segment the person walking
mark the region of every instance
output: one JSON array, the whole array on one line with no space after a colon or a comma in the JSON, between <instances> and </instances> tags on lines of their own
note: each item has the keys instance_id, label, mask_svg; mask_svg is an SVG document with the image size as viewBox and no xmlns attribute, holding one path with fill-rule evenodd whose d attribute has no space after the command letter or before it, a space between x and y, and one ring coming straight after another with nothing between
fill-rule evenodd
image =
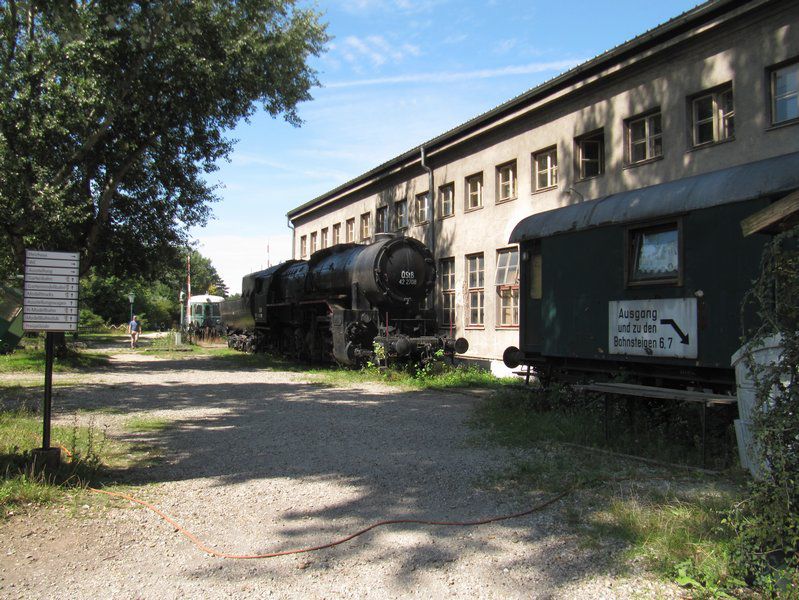
<instances>
[{"instance_id":1,"label":"person walking","mask_svg":"<svg viewBox=\"0 0 799 600\"><path fill-rule=\"evenodd\" d=\"M136 348L141 328L140 324L136 315L133 315L128 327L128 332L131 338L130 341L131 349Z\"/></svg>"}]
</instances>

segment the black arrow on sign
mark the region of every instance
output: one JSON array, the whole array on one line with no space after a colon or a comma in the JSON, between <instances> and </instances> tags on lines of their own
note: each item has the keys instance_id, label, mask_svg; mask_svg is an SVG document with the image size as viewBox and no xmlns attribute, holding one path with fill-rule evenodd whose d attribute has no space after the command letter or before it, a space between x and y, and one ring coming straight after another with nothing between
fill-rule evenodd
<instances>
[{"instance_id":1,"label":"black arrow on sign","mask_svg":"<svg viewBox=\"0 0 799 600\"><path fill-rule=\"evenodd\" d=\"M664 325L671 325L675 330L680 337L681 343L685 344L689 344L689 335L685 334L679 327L673 319L663 319L659 322Z\"/></svg>"}]
</instances>

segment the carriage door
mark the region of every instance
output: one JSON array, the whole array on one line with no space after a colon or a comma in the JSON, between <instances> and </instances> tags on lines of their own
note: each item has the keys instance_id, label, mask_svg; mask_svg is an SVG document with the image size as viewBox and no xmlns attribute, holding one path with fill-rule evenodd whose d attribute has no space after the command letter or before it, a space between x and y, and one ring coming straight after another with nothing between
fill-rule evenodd
<instances>
[{"instance_id":1,"label":"carriage door","mask_svg":"<svg viewBox=\"0 0 799 600\"><path fill-rule=\"evenodd\" d=\"M524 266L523 270L524 280L521 286L524 296L522 301L523 307L523 322L521 326L522 339L520 339L521 349L527 352L541 352L541 309L543 288L542 269L542 258L540 240L533 240L524 246L523 257Z\"/></svg>"}]
</instances>

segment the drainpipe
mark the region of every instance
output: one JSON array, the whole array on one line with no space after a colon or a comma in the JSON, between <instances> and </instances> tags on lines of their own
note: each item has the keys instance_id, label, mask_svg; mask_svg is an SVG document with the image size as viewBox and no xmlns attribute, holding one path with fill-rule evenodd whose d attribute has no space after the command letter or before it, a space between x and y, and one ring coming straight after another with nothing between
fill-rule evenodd
<instances>
[{"instance_id":1,"label":"drainpipe","mask_svg":"<svg viewBox=\"0 0 799 600\"><path fill-rule=\"evenodd\" d=\"M421 167L426 170L428 174L429 188L428 196L430 217L429 215L430 225L429 246L434 258L436 254L435 217L434 183L433 169L426 164L426 159L425 150L423 146L420 147L421 155Z\"/></svg>"},{"instance_id":2,"label":"drainpipe","mask_svg":"<svg viewBox=\"0 0 799 600\"><path fill-rule=\"evenodd\" d=\"M420 146L421 156L421 167L426 170L428 174L428 182L429 224L429 247L434 259L434 267L437 268L437 264L435 262L437 254L436 251L436 236L435 229L436 225L435 216L435 207L434 180L433 169L426 164L425 146ZM431 304L430 308L436 313L436 287L435 284L431 298Z\"/></svg>"},{"instance_id":3,"label":"drainpipe","mask_svg":"<svg viewBox=\"0 0 799 600\"><path fill-rule=\"evenodd\" d=\"M294 259L295 257L295 251L296 233L295 228L292 223L291 220L287 214L287 225L292 231L292 251L291 258Z\"/></svg>"}]
</instances>

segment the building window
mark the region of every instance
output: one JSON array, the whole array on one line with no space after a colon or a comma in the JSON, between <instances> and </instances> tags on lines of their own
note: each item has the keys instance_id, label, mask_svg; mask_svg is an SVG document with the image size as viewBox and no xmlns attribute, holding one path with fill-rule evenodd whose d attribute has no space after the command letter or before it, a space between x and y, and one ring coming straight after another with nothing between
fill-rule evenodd
<instances>
[{"instance_id":1,"label":"building window","mask_svg":"<svg viewBox=\"0 0 799 600\"><path fill-rule=\"evenodd\" d=\"M557 150L555 146L538 152L533 154L533 166L535 171L534 178L536 190L543 190L557 186L558 178L558 171Z\"/></svg>"},{"instance_id":2,"label":"building window","mask_svg":"<svg viewBox=\"0 0 799 600\"><path fill-rule=\"evenodd\" d=\"M368 212L361 215L360 220L360 241L368 241L371 236L371 223L370 221L371 213Z\"/></svg>"},{"instance_id":3,"label":"building window","mask_svg":"<svg viewBox=\"0 0 799 600\"><path fill-rule=\"evenodd\" d=\"M429 219L429 211L428 194L424 193L416 196L415 200L416 214L416 223L419 224L426 223Z\"/></svg>"},{"instance_id":4,"label":"building window","mask_svg":"<svg viewBox=\"0 0 799 600\"><path fill-rule=\"evenodd\" d=\"M317 251L318 247L317 246L317 232L312 232L310 235L310 253L312 254Z\"/></svg>"},{"instance_id":5,"label":"building window","mask_svg":"<svg viewBox=\"0 0 799 600\"><path fill-rule=\"evenodd\" d=\"M304 235L300 237L300 257L303 258L307 256L307 237L308 236Z\"/></svg>"},{"instance_id":6,"label":"building window","mask_svg":"<svg viewBox=\"0 0 799 600\"><path fill-rule=\"evenodd\" d=\"M772 119L772 125L799 119L799 61L774 70L771 73Z\"/></svg>"},{"instance_id":7,"label":"building window","mask_svg":"<svg viewBox=\"0 0 799 600\"><path fill-rule=\"evenodd\" d=\"M706 92L694 97L690 101L693 147L731 139L734 135L734 109L732 85L728 84L711 92Z\"/></svg>"},{"instance_id":8,"label":"building window","mask_svg":"<svg viewBox=\"0 0 799 600\"><path fill-rule=\"evenodd\" d=\"M454 183L450 183L439 187L439 191L440 217L446 217L454 214Z\"/></svg>"},{"instance_id":9,"label":"building window","mask_svg":"<svg viewBox=\"0 0 799 600\"><path fill-rule=\"evenodd\" d=\"M672 222L655 226L632 229L628 232L629 246L628 273L628 282L632 284L659 283L678 283L680 279L680 250L679 227L678 222Z\"/></svg>"},{"instance_id":10,"label":"building window","mask_svg":"<svg viewBox=\"0 0 799 600\"><path fill-rule=\"evenodd\" d=\"M396 230L402 230L408 227L408 215L407 200L401 200L396 202L395 203Z\"/></svg>"},{"instance_id":11,"label":"building window","mask_svg":"<svg viewBox=\"0 0 799 600\"><path fill-rule=\"evenodd\" d=\"M473 327L484 327L484 258L482 253L467 257L468 289L468 321L467 325Z\"/></svg>"},{"instance_id":12,"label":"building window","mask_svg":"<svg viewBox=\"0 0 799 600\"><path fill-rule=\"evenodd\" d=\"M351 218L346 221L346 233L345 231L346 238L346 242L350 243L354 241L354 233L355 219Z\"/></svg>"},{"instance_id":13,"label":"building window","mask_svg":"<svg viewBox=\"0 0 799 600\"><path fill-rule=\"evenodd\" d=\"M323 228L321 231L321 248L323 249L328 247L328 228Z\"/></svg>"},{"instance_id":14,"label":"building window","mask_svg":"<svg viewBox=\"0 0 799 600\"><path fill-rule=\"evenodd\" d=\"M498 304L499 316L498 322L501 327L518 327L519 323L519 254L518 249L498 250L495 283L499 300Z\"/></svg>"},{"instance_id":15,"label":"building window","mask_svg":"<svg viewBox=\"0 0 799 600\"><path fill-rule=\"evenodd\" d=\"M454 327L455 323L455 258L449 258L440 260L441 286L442 290L441 319L442 325L446 327Z\"/></svg>"},{"instance_id":16,"label":"building window","mask_svg":"<svg viewBox=\"0 0 799 600\"><path fill-rule=\"evenodd\" d=\"M576 154L579 179L586 179L601 176L604 172L604 134L602 129L598 131L576 139Z\"/></svg>"},{"instance_id":17,"label":"building window","mask_svg":"<svg viewBox=\"0 0 799 600\"><path fill-rule=\"evenodd\" d=\"M483 203L482 197L483 179L482 172L465 178L465 210L474 210L482 207Z\"/></svg>"},{"instance_id":18,"label":"building window","mask_svg":"<svg viewBox=\"0 0 799 600\"><path fill-rule=\"evenodd\" d=\"M388 206L382 206L377 208L376 212L375 233L385 233L389 231L388 226Z\"/></svg>"},{"instance_id":19,"label":"building window","mask_svg":"<svg viewBox=\"0 0 799 600\"><path fill-rule=\"evenodd\" d=\"M502 202L512 200L517 197L517 166L516 161L513 161L497 167L496 171L497 181L497 193L496 202Z\"/></svg>"},{"instance_id":20,"label":"building window","mask_svg":"<svg viewBox=\"0 0 799 600\"><path fill-rule=\"evenodd\" d=\"M662 140L661 115L659 111L643 116L631 118L625 124L627 142L626 149L627 164L634 164L661 157L663 151Z\"/></svg>"},{"instance_id":21,"label":"building window","mask_svg":"<svg viewBox=\"0 0 799 600\"><path fill-rule=\"evenodd\" d=\"M333 225L332 230L332 245L336 245L341 242L340 235L340 223L338 223Z\"/></svg>"}]
</instances>

